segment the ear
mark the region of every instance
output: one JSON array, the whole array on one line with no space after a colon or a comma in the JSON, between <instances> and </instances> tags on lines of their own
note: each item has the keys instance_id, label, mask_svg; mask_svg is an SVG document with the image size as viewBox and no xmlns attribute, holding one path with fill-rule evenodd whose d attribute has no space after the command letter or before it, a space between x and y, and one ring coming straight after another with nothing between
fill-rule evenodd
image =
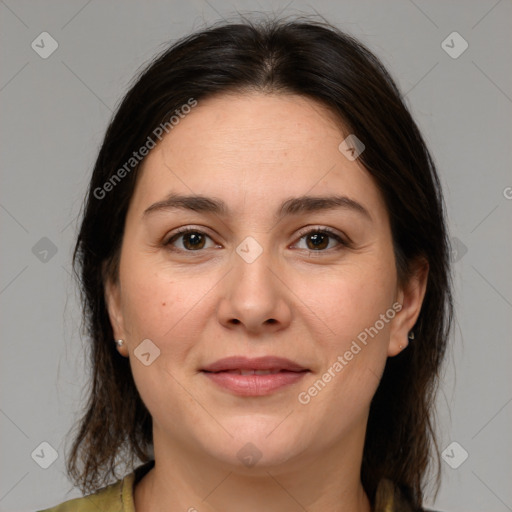
<instances>
[{"instance_id":1,"label":"ear","mask_svg":"<svg viewBox=\"0 0 512 512\"><path fill-rule=\"evenodd\" d=\"M399 287L397 297L397 302L403 307L396 315L391 323L390 338L388 349L388 356L395 356L408 346L409 340L408 336L416 321L420 313L426 291L429 268L428 262L423 258L413 265L413 269L410 276L405 285Z\"/></svg>"},{"instance_id":2,"label":"ear","mask_svg":"<svg viewBox=\"0 0 512 512\"><path fill-rule=\"evenodd\" d=\"M121 292L119 282L115 282L110 278L105 279L105 299L109 317L115 340L126 339L126 333L124 325L124 321L121 308ZM121 355L128 357L128 350L126 346L126 340L125 343L122 347L116 347ZM111 343L115 343L113 339Z\"/></svg>"}]
</instances>

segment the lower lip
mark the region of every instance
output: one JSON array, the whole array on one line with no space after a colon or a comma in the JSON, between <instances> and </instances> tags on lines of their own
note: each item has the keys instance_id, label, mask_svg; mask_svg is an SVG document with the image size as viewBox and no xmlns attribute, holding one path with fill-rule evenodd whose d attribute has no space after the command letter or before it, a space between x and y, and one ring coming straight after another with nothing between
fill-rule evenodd
<instances>
[{"instance_id":1,"label":"lower lip","mask_svg":"<svg viewBox=\"0 0 512 512\"><path fill-rule=\"evenodd\" d=\"M240 396L262 396L267 395L285 386L293 384L301 380L308 371L297 372L283 371L274 374L260 375L245 375L223 372L211 373L202 371L206 376L220 386L231 391Z\"/></svg>"}]
</instances>

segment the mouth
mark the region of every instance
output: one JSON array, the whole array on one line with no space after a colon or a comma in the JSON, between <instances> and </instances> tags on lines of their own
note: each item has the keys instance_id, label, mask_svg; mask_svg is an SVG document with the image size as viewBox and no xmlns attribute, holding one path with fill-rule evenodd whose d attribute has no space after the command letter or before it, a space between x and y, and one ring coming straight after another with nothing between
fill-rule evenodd
<instances>
[{"instance_id":1,"label":"mouth","mask_svg":"<svg viewBox=\"0 0 512 512\"><path fill-rule=\"evenodd\" d=\"M281 371L285 371L300 372L309 369L291 360L275 356L268 356L256 358L248 358L244 356L232 356L226 358L220 359L213 363L201 369L202 371L209 372L264 372L277 373Z\"/></svg>"},{"instance_id":2,"label":"mouth","mask_svg":"<svg viewBox=\"0 0 512 512\"><path fill-rule=\"evenodd\" d=\"M301 371L296 370L276 369L259 370L251 369L234 369L232 370L224 370L213 372L202 370L207 373L223 373L241 375L271 375L284 372L288 372L299 373L308 371L310 370L299 370Z\"/></svg>"},{"instance_id":3,"label":"mouth","mask_svg":"<svg viewBox=\"0 0 512 512\"><path fill-rule=\"evenodd\" d=\"M243 357L236 356L220 360L202 369L201 372L211 381L223 389L240 396L262 396L270 394L284 387L296 383L302 379L310 370L290 360L276 357L266 357L254 359L250 359Z\"/></svg>"}]
</instances>

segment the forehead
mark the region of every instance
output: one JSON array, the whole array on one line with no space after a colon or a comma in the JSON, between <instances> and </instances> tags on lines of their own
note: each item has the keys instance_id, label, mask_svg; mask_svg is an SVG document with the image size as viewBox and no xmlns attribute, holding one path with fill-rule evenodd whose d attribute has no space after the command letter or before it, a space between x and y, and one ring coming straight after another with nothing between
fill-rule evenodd
<instances>
[{"instance_id":1,"label":"forehead","mask_svg":"<svg viewBox=\"0 0 512 512\"><path fill-rule=\"evenodd\" d=\"M143 163L133 200L135 209L142 209L172 192L220 197L234 209L271 207L272 201L286 197L332 193L355 196L374 210L384 208L383 200L370 175L358 161L349 161L339 149L340 144L348 134L338 118L327 107L303 96L251 93L222 95L199 101L197 106L177 124L149 154Z\"/></svg>"}]
</instances>

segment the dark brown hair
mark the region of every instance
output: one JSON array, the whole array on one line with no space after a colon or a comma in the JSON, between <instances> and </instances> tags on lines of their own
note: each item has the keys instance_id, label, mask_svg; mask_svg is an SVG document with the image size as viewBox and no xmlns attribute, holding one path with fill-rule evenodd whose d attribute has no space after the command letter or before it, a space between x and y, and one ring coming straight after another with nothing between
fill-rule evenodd
<instances>
[{"instance_id":1,"label":"dark brown hair","mask_svg":"<svg viewBox=\"0 0 512 512\"><path fill-rule=\"evenodd\" d=\"M452 320L452 304L449 247L441 189L434 163L395 83L379 60L358 41L324 22L299 19L290 21L276 20L217 25L188 36L165 50L140 74L120 104L108 128L93 171L73 260L83 295L84 317L90 342L92 377L85 412L77 427L67 462L68 473L84 492L94 491L116 477L116 468L121 461L133 466L136 457L143 462L152 459L152 420L134 384L128 359L117 353L105 302L104 279L116 279L126 213L133 193L140 164L132 166L107 194L98 192L154 133L155 128L192 98L199 102L208 96L230 92L261 91L276 94L297 94L321 102L337 115L345 128L364 142L366 148L359 158L383 195L389 213L399 282L406 282L414 262L421 258L428 260L429 271L426 294L414 331L416 339L399 355L387 360L385 371L371 405L361 471L362 482L372 504L379 479L386 476L398 485L416 510L421 510L426 474L430 461L437 461L436 480L439 484L439 459L433 426L434 397Z\"/></svg>"}]
</instances>

